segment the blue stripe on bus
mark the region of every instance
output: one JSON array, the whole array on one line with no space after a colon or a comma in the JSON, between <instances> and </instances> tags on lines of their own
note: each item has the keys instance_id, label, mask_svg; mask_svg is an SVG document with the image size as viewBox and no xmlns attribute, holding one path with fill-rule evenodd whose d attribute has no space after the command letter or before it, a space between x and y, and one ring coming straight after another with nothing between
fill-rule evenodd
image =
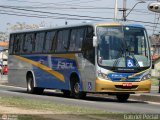
<instances>
[{"instance_id":1,"label":"blue stripe on bus","mask_svg":"<svg viewBox=\"0 0 160 120\"><path fill-rule=\"evenodd\" d=\"M75 59L71 59L62 57L46 56L47 55L42 56L36 55L37 56L29 55L24 55L20 57L16 57L18 58L31 64L32 64L32 70L33 70L36 81L37 88L38 87L49 88L66 89L70 89L70 77L71 73L75 72L80 78L77 65ZM53 70L63 75L64 77L64 83L62 80L58 79L58 77L51 74L50 75L50 71ZM43 68L38 65L41 65L45 66L50 69L41 69ZM82 82L80 79L80 89L82 92ZM25 59L22 59L23 58Z\"/></svg>"},{"instance_id":2,"label":"blue stripe on bus","mask_svg":"<svg viewBox=\"0 0 160 120\"><path fill-rule=\"evenodd\" d=\"M131 75L133 75L136 73L112 73L108 74L108 77L113 81L129 81L127 82L131 81L135 81L139 80L142 76L144 72L139 74L138 74L134 76ZM131 77L129 76L133 76Z\"/></svg>"}]
</instances>

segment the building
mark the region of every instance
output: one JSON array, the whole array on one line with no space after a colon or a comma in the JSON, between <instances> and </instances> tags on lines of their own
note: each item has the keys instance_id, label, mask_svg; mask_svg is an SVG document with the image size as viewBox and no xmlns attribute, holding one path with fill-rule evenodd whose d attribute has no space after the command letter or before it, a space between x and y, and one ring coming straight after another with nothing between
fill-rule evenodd
<instances>
[{"instance_id":1,"label":"building","mask_svg":"<svg viewBox=\"0 0 160 120\"><path fill-rule=\"evenodd\" d=\"M5 41L0 41L0 50L3 50L5 47L5 49L9 47L8 46L9 42Z\"/></svg>"},{"instance_id":2,"label":"building","mask_svg":"<svg viewBox=\"0 0 160 120\"><path fill-rule=\"evenodd\" d=\"M158 34L154 34L156 35L152 35L150 38L151 43L151 47L152 61L153 66L152 69L153 67L152 72L152 76L159 77L160 77L160 35Z\"/></svg>"},{"instance_id":3,"label":"building","mask_svg":"<svg viewBox=\"0 0 160 120\"><path fill-rule=\"evenodd\" d=\"M3 65L7 65L8 57L8 42L0 41L0 67L2 67ZM2 68L0 68L0 69L1 69Z\"/></svg>"}]
</instances>

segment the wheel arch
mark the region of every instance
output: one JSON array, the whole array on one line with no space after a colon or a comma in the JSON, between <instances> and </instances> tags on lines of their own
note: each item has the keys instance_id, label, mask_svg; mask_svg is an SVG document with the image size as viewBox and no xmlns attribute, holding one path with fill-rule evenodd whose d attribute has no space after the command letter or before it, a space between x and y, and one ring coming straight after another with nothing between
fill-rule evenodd
<instances>
[{"instance_id":1,"label":"wheel arch","mask_svg":"<svg viewBox=\"0 0 160 120\"><path fill-rule=\"evenodd\" d=\"M83 86L82 81L78 73L76 72L72 72L70 76L70 82L69 80L70 84L69 83L71 89L71 83L75 81L71 81L73 80L71 79L76 77L76 79L80 84L80 90L82 91L83 90Z\"/></svg>"},{"instance_id":2,"label":"wheel arch","mask_svg":"<svg viewBox=\"0 0 160 120\"><path fill-rule=\"evenodd\" d=\"M38 86L36 84L35 76L33 71L27 71L26 76L26 83L27 81L27 77L30 75L32 75L34 83L34 87Z\"/></svg>"}]
</instances>

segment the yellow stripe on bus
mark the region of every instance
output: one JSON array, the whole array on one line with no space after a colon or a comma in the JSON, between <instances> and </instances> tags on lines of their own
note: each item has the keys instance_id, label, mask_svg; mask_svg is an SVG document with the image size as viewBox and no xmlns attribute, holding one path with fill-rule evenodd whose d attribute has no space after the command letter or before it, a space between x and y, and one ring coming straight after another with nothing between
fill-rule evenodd
<instances>
[{"instance_id":1,"label":"yellow stripe on bus","mask_svg":"<svg viewBox=\"0 0 160 120\"><path fill-rule=\"evenodd\" d=\"M59 73L60 72L55 71L48 67L38 62L36 62L32 60L22 57L15 55L15 57L19 59L32 64L44 70L53 75L59 79L64 82L65 81L64 78L63 74Z\"/></svg>"},{"instance_id":2,"label":"yellow stripe on bus","mask_svg":"<svg viewBox=\"0 0 160 120\"><path fill-rule=\"evenodd\" d=\"M59 57L71 59L75 59L75 54L50 54L55 57Z\"/></svg>"},{"instance_id":3,"label":"yellow stripe on bus","mask_svg":"<svg viewBox=\"0 0 160 120\"><path fill-rule=\"evenodd\" d=\"M142 73L143 73L149 69L146 69L146 70L136 73L132 75L128 76L128 78L131 78Z\"/></svg>"},{"instance_id":4,"label":"yellow stripe on bus","mask_svg":"<svg viewBox=\"0 0 160 120\"><path fill-rule=\"evenodd\" d=\"M122 24L115 22L111 22L109 23L98 23L95 25L100 26L118 26Z\"/></svg>"},{"instance_id":5,"label":"yellow stripe on bus","mask_svg":"<svg viewBox=\"0 0 160 120\"><path fill-rule=\"evenodd\" d=\"M131 75L126 78L121 78L121 80L125 80L130 79L136 76L137 75L141 74L142 73L143 73L149 69L142 71Z\"/></svg>"}]
</instances>

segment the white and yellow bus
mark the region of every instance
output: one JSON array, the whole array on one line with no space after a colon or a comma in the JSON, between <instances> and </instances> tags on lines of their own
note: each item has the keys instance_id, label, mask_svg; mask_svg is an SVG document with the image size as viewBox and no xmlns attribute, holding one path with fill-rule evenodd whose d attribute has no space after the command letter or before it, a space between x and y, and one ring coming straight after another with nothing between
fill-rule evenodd
<instances>
[{"instance_id":1,"label":"white and yellow bus","mask_svg":"<svg viewBox=\"0 0 160 120\"><path fill-rule=\"evenodd\" d=\"M82 98L86 96L86 93L104 93L116 95L119 101L126 101L129 97L129 95L139 92L150 92L151 83L150 76L151 63L150 50L150 43L145 29L143 26L136 24L114 22L108 23L86 23L75 25L68 25L61 27L26 31L14 32L10 34L9 53L8 63L9 65L9 72L8 74L9 84L12 85L27 87L27 91L30 93L34 93L39 94L43 93L44 89L59 89L67 96L72 96L76 98Z\"/></svg>"}]
</instances>

